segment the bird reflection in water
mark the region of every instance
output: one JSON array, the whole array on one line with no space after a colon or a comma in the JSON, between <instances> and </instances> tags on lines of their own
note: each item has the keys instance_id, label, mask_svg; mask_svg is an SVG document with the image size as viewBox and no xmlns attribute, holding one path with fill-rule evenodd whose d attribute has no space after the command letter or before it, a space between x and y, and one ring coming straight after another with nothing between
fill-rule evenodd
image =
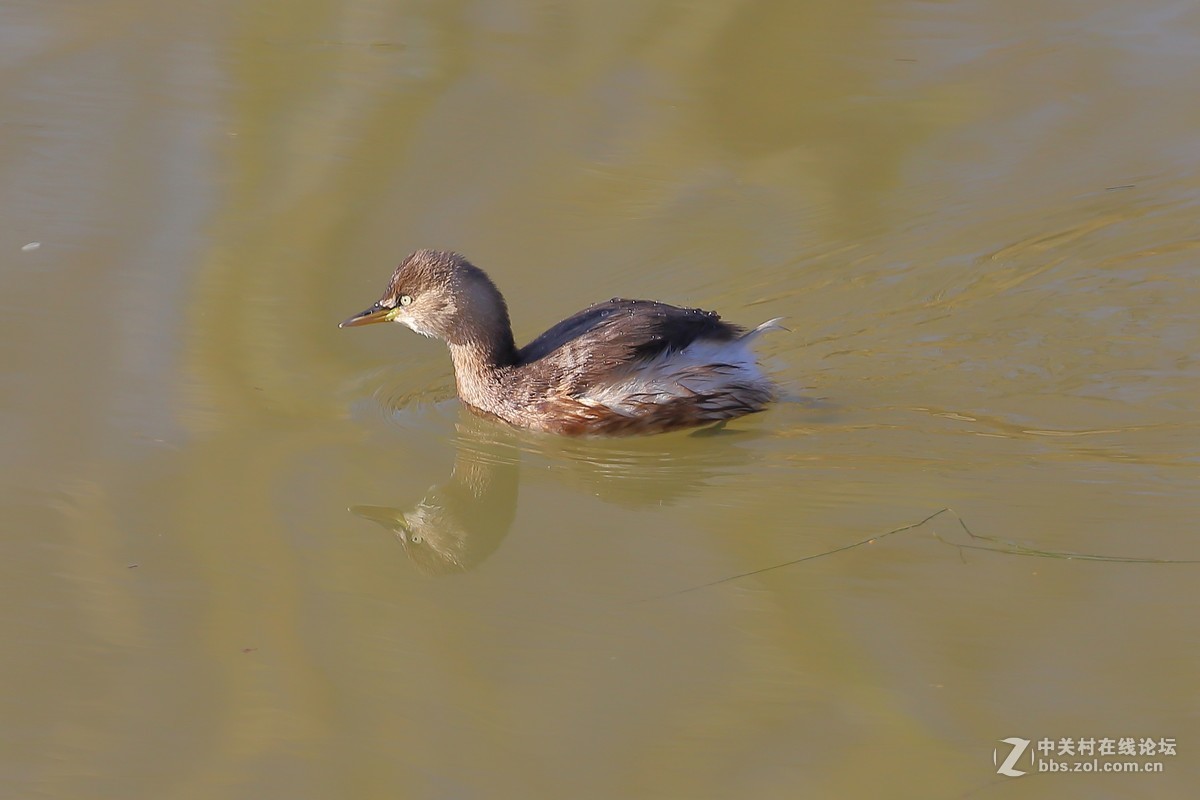
<instances>
[{"instance_id":1,"label":"bird reflection in water","mask_svg":"<svg viewBox=\"0 0 1200 800\"><path fill-rule=\"evenodd\" d=\"M518 491L518 452L514 446L497 443L466 442L459 438L454 467L448 481L432 486L421 501L407 510L383 506L360 505L349 508L353 514L381 525L394 533L409 557L421 572L436 575L467 571L490 556L509 532L515 515Z\"/></svg>"},{"instance_id":2,"label":"bird reflection in water","mask_svg":"<svg viewBox=\"0 0 1200 800\"><path fill-rule=\"evenodd\" d=\"M704 430L644 439L568 439L509 431L464 410L457 426L455 462L449 480L431 487L422 500L408 509L387 506L355 505L349 511L393 532L418 571L434 576L469 571L489 557L510 531L516 514L521 456L532 462L526 478L536 480L551 480L601 500L632 509L669 505L700 490L715 476L737 470L755 457L754 450L743 446L759 435L749 430Z\"/></svg>"}]
</instances>

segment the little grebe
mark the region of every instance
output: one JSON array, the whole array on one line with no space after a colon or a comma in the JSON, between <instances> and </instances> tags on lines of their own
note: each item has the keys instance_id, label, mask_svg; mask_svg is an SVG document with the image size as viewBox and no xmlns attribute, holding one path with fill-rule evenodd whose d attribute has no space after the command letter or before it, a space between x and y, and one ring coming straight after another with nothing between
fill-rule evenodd
<instances>
[{"instance_id":1,"label":"little grebe","mask_svg":"<svg viewBox=\"0 0 1200 800\"><path fill-rule=\"evenodd\" d=\"M381 299L368 309L340 323L343 328L395 320L424 335L445 340L453 360L458 394L466 405L517 426L570 435L651 433L722 421L762 410L774 395L773 386L758 368L750 344L759 333L777 327L777 318L749 331L721 320L715 312L681 308L654 301L615 299L594 305L559 323L519 350L515 345L506 303L488 276L459 253L421 250L407 257L396 269Z\"/></svg>"}]
</instances>

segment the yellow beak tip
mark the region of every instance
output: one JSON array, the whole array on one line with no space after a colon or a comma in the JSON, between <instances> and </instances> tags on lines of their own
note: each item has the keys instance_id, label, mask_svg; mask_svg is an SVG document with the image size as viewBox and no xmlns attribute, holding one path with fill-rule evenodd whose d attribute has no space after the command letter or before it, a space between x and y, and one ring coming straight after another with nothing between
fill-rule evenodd
<instances>
[{"instance_id":1,"label":"yellow beak tip","mask_svg":"<svg viewBox=\"0 0 1200 800\"><path fill-rule=\"evenodd\" d=\"M376 306L353 316L339 323L338 327L343 328L356 327L371 324L386 322L391 321L394 310L389 308Z\"/></svg>"}]
</instances>

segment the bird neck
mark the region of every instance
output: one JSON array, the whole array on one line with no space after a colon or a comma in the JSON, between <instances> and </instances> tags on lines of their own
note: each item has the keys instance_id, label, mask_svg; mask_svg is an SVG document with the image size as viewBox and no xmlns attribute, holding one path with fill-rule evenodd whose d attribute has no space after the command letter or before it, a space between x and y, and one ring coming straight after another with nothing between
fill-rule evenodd
<instances>
[{"instance_id":1,"label":"bird neck","mask_svg":"<svg viewBox=\"0 0 1200 800\"><path fill-rule=\"evenodd\" d=\"M506 318L503 325L484 330L479 330L448 345L454 366L458 394L463 401L478 408L489 410L496 398L501 374L508 368L516 364L517 353L510 326Z\"/></svg>"}]
</instances>

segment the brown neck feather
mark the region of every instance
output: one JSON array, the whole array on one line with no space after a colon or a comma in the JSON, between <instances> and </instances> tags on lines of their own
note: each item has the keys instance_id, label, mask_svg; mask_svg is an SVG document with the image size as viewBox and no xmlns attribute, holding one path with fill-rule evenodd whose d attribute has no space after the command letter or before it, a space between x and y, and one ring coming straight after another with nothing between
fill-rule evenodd
<instances>
[{"instance_id":1,"label":"brown neck feather","mask_svg":"<svg viewBox=\"0 0 1200 800\"><path fill-rule=\"evenodd\" d=\"M517 363L517 352L506 314L502 326L496 325L488 330L476 330L448 345L454 366L458 394L463 401L478 408L488 410L497 397L501 372Z\"/></svg>"}]
</instances>

